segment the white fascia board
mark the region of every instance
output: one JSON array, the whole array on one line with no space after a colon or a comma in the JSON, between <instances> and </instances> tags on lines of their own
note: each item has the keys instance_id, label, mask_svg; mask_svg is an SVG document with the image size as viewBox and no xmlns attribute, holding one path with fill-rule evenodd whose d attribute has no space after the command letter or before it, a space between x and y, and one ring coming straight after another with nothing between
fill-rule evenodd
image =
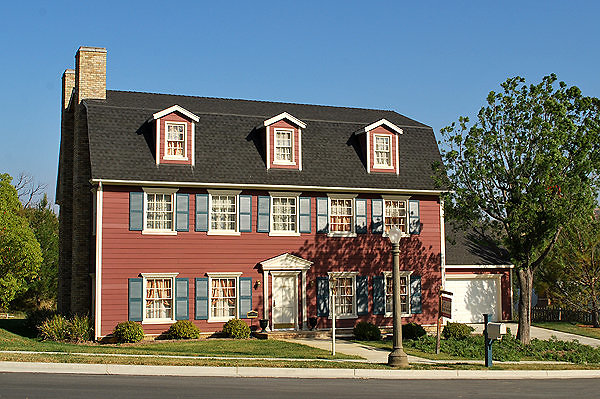
<instances>
[{"instance_id":1,"label":"white fascia board","mask_svg":"<svg viewBox=\"0 0 600 399\"><path fill-rule=\"evenodd\" d=\"M356 134L361 134L366 133L378 127L383 125L387 127L398 134L403 134L403 130L394 124L389 121L385 119L382 119L369 125L363 128L356 132Z\"/></svg>"},{"instance_id":2,"label":"white fascia board","mask_svg":"<svg viewBox=\"0 0 600 399\"><path fill-rule=\"evenodd\" d=\"M437 196L448 191L444 190L430 190L408 189L396 189L374 188L331 186L311 186L289 185L248 184L212 182L185 182L169 181L165 182L157 181L128 180L110 179L91 179L90 182L96 184L101 182L105 185L121 185L159 187L175 187L224 188L255 189L259 190L290 191L314 191L323 192L332 191L354 193L403 194L414 195L418 194L423 195L435 195Z\"/></svg>"},{"instance_id":3,"label":"white fascia board","mask_svg":"<svg viewBox=\"0 0 600 399\"><path fill-rule=\"evenodd\" d=\"M173 106L166 109L153 114L153 119L155 120L163 117L174 112L178 112L186 116L196 122L199 122L199 117L189 111L178 105L173 105Z\"/></svg>"},{"instance_id":4,"label":"white fascia board","mask_svg":"<svg viewBox=\"0 0 600 399\"><path fill-rule=\"evenodd\" d=\"M271 125L281 120L286 119L290 121L294 124L301 128L305 129L307 125L305 123L286 112L284 112L280 114L264 121L263 125L266 127Z\"/></svg>"},{"instance_id":5,"label":"white fascia board","mask_svg":"<svg viewBox=\"0 0 600 399\"><path fill-rule=\"evenodd\" d=\"M445 268L448 269L467 269L465 268L474 269L506 269L506 268L510 269L514 268L514 265L510 264L496 265L483 265L471 264L469 265L446 265Z\"/></svg>"}]
</instances>

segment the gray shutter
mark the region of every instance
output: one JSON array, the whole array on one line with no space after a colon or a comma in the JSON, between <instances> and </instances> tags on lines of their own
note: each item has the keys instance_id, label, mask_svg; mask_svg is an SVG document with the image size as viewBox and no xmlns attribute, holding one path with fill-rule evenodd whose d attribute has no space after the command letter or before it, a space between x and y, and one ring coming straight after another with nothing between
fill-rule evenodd
<instances>
[{"instance_id":1,"label":"gray shutter","mask_svg":"<svg viewBox=\"0 0 600 399\"><path fill-rule=\"evenodd\" d=\"M133 321L142 321L143 313L143 278L130 278L128 281L128 320Z\"/></svg>"},{"instance_id":2,"label":"gray shutter","mask_svg":"<svg viewBox=\"0 0 600 399\"><path fill-rule=\"evenodd\" d=\"M371 199L372 216L371 231L376 234L383 234L383 199Z\"/></svg>"},{"instance_id":3,"label":"gray shutter","mask_svg":"<svg viewBox=\"0 0 600 399\"><path fill-rule=\"evenodd\" d=\"M380 315L385 315L385 291L384 276L373 276L373 314Z\"/></svg>"},{"instance_id":4,"label":"gray shutter","mask_svg":"<svg viewBox=\"0 0 600 399\"><path fill-rule=\"evenodd\" d=\"M251 232L252 230L251 222L252 204L252 195L239 195L239 232Z\"/></svg>"},{"instance_id":5,"label":"gray shutter","mask_svg":"<svg viewBox=\"0 0 600 399\"><path fill-rule=\"evenodd\" d=\"M355 215L356 213L355 224L356 222L355 230L357 234L362 234L367 233L367 199L355 199Z\"/></svg>"},{"instance_id":6,"label":"gray shutter","mask_svg":"<svg viewBox=\"0 0 600 399\"><path fill-rule=\"evenodd\" d=\"M196 197L195 227L195 231L200 231L204 232L208 231L208 194L197 194Z\"/></svg>"},{"instance_id":7,"label":"gray shutter","mask_svg":"<svg viewBox=\"0 0 600 399\"><path fill-rule=\"evenodd\" d=\"M411 314L418 314L422 313L422 306L421 283L421 276L415 275L410 275L410 291L411 297L410 301L411 307Z\"/></svg>"},{"instance_id":8,"label":"gray shutter","mask_svg":"<svg viewBox=\"0 0 600 399\"><path fill-rule=\"evenodd\" d=\"M311 197L299 197L299 233L311 233Z\"/></svg>"},{"instance_id":9,"label":"gray shutter","mask_svg":"<svg viewBox=\"0 0 600 399\"><path fill-rule=\"evenodd\" d=\"M247 313L252 310L252 279L249 277L239 277L239 318L247 318Z\"/></svg>"},{"instance_id":10,"label":"gray shutter","mask_svg":"<svg viewBox=\"0 0 600 399\"><path fill-rule=\"evenodd\" d=\"M189 231L189 194L181 194L177 193L176 196L176 231Z\"/></svg>"},{"instance_id":11,"label":"gray shutter","mask_svg":"<svg viewBox=\"0 0 600 399\"><path fill-rule=\"evenodd\" d=\"M368 276L356 276L356 292L357 314L359 316L368 314Z\"/></svg>"},{"instance_id":12,"label":"gray shutter","mask_svg":"<svg viewBox=\"0 0 600 399\"><path fill-rule=\"evenodd\" d=\"M421 229L420 218L420 205L419 200L409 200L409 234L419 234Z\"/></svg>"},{"instance_id":13,"label":"gray shutter","mask_svg":"<svg viewBox=\"0 0 600 399\"><path fill-rule=\"evenodd\" d=\"M189 320L189 278L175 278L175 320Z\"/></svg>"},{"instance_id":14,"label":"gray shutter","mask_svg":"<svg viewBox=\"0 0 600 399\"><path fill-rule=\"evenodd\" d=\"M317 204L317 233L328 233L328 198L316 198Z\"/></svg>"},{"instance_id":15,"label":"gray shutter","mask_svg":"<svg viewBox=\"0 0 600 399\"><path fill-rule=\"evenodd\" d=\"M139 231L143 230L143 200L144 192L129 192L129 231Z\"/></svg>"},{"instance_id":16,"label":"gray shutter","mask_svg":"<svg viewBox=\"0 0 600 399\"><path fill-rule=\"evenodd\" d=\"M270 232L270 196L258 196L257 215L257 232Z\"/></svg>"},{"instance_id":17,"label":"gray shutter","mask_svg":"<svg viewBox=\"0 0 600 399\"><path fill-rule=\"evenodd\" d=\"M328 277L317 277L317 316L322 317L329 317L329 281Z\"/></svg>"},{"instance_id":18,"label":"gray shutter","mask_svg":"<svg viewBox=\"0 0 600 399\"><path fill-rule=\"evenodd\" d=\"M208 320L208 278L195 278L195 319L200 320Z\"/></svg>"}]
</instances>

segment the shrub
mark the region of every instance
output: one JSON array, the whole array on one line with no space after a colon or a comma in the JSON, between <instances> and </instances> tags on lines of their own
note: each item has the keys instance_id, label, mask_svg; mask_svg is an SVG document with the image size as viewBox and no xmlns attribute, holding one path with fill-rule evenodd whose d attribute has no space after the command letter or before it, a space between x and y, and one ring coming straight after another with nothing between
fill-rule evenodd
<instances>
[{"instance_id":1,"label":"shrub","mask_svg":"<svg viewBox=\"0 0 600 399\"><path fill-rule=\"evenodd\" d=\"M128 342L137 342L141 341L144 337L144 333L143 329L141 325L135 322L130 321L118 323L113 332L113 336L116 338L117 342L123 343Z\"/></svg>"},{"instance_id":2,"label":"shrub","mask_svg":"<svg viewBox=\"0 0 600 399\"><path fill-rule=\"evenodd\" d=\"M244 339L249 338L250 334L250 327L246 323L239 319L230 319L223 327L223 333L228 337L238 339Z\"/></svg>"},{"instance_id":3,"label":"shrub","mask_svg":"<svg viewBox=\"0 0 600 399\"><path fill-rule=\"evenodd\" d=\"M425 329L420 325L416 323L412 322L402 325L402 336L403 340L412 340L417 339L427 334L426 333Z\"/></svg>"},{"instance_id":4,"label":"shrub","mask_svg":"<svg viewBox=\"0 0 600 399\"><path fill-rule=\"evenodd\" d=\"M47 319L40 324L38 328L39 336L44 340L61 341L65 341L69 340L69 330L70 324L68 320L64 316L57 314Z\"/></svg>"},{"instance_id":5,"label":"shrub","mask_svg":"<svg viewBox=\"0 0 600 399\"><path fill-rule=\"evenodd\" d=\"M371 323L362 321L355 325L353 331L354 337L358 340L364 340L368 341L381 340L381 332L378 327Z\"/></svg>"},{"instance_id":6,"label":"shrub","mask_svg":"<svg viewBox=\"0 0 600 399\"><path fill-rule=\"evenodd\" d=\"M83 316L75 315L69 320L68 331L68 340L74 342L80 342L87 341L91 340L92 334L92 325L91 321L88 316Z\"/></svg>"},{"instance_id":7,"label":"shrub","mask_svg":"<svg viewBox=\"0 0 600 399\"><path fill-rule=\"evenodd\" d=\"M453 323L449 322L444 328L442 332L443 339L447 339L452 338L458 340L469 338L474 330L472 327L462 323Z\"/></svg>"},{"instance_id":8,"label":"shrub","mask_svg":"<svg viewBox=\"0 0 600 399\"><path fill-rule=\"evenodd\" d=\"M189 320L180 320L170 326L167 332L167 336L171 339L192 339L199 338L200 334L200 329Z\"/></svg>"},{"instance_id":9,"label":"shrub","mask_svg":"<svg viewBox=\"0 0 600 399\"><path fill-rule=\"evenodd\" d=\"M32 330L37 331L41 324L50 318L58 314L56 310L48 308L41 308L27 313L26 320L26 326Z\"/></svg>"}]
</instances>

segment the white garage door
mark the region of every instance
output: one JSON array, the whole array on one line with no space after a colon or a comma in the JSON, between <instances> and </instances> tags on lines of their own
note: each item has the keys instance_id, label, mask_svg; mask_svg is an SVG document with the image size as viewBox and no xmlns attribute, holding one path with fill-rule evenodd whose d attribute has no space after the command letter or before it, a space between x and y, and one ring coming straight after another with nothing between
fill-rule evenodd
<instances>
[{"instance_id":1,"label":"white garage door","mask_svg":"<svg viewBox=\"0 0 600 399\"><path fill-rule=\"evenodd\" d=\"M473 323L479 323L483 322L483 314L486 313L492 314L492 321L499 321L501 308L499 292L500 282L498 278L494 276L459 276L446 275L446 288L445 289L453 293L452 300L452 322Z\"/></svg>"}]
</instances>

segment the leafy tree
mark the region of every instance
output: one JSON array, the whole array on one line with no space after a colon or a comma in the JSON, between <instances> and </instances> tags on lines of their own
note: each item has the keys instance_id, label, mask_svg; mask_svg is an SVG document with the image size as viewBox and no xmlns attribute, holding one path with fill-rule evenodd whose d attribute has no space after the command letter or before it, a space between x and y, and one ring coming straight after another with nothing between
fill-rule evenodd
<instances>
[{"instance_id":1,"label":"leafy tree","mask_svg":"<svg viewBox=\"0 0 600 399\"><path fill-rule=\"evenodd\" d=\"M599 99L584 96L577 87L568 87L553 75L543 77L542 83L529 85L520 77L510 78L501 85L502 92L489 92L486 106L481 108L473 124L465 116L440 131L447 148L441 152L445 166L438 165L438 182L446 184L450 191L445 196L445 208L448 218L472 227L488 227L490 239L496 239L507 249L517 272L519 287L519 338L524 345L530 342L531 296L534 272L549 254L563 227L573 218L589 214L595 202L600 162Z\"/></svg>"},{"instance_id":2,"label":"leafy tree","mask_svg":"<svg viewBox=\"0 0 600 399\"><path fill-rule=\"evenodd\" d=\"M7 308L10 302L18 294L26 289L29 282L36 277L42 258L40 246L28 224L27 218L25 217L15 189L11 184L12 178L7 174L0 174L0 308Z\"/></svg>"},{"instance_id":3,"label":"leafy tree","mask_svg":"<svg viewBox=\"0 0 600 399\"><path fill-rule=\"evenodd\" d=\"M594 327L600 327L598 316L600 309L600 220L589 217L567 226L560 235L550 256L540 267L537 274L539 285L543 286L551 294L553 299L574 309L592 312L592 320Z\"/></svg>"}]
</instances>

